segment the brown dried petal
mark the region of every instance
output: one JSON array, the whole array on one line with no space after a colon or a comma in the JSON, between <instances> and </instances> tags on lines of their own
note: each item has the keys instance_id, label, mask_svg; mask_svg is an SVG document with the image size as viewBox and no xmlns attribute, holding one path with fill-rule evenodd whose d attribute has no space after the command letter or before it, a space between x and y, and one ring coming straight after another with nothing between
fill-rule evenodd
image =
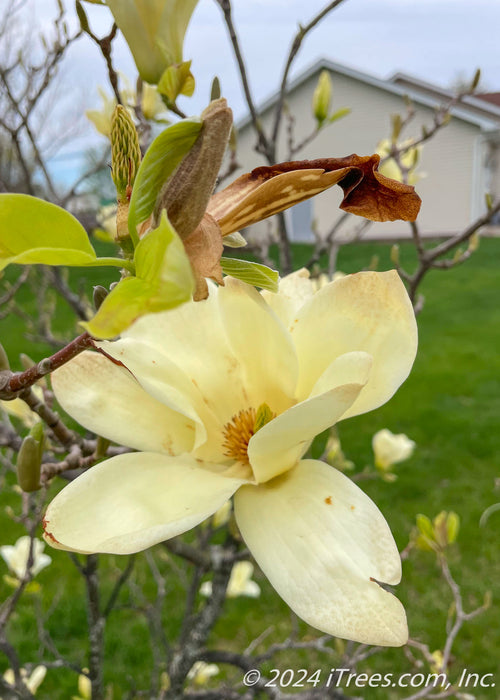
<instances>
[{"instance_id":1,"label":"brown dried petal","mask_svg":"<svg viewBox=\"0 0 500 700\"><path fill-rule=\"evenodd\" d=\"M400 219L412 221L417 217L421 201L413 187L388 178L377 172L380 157L376 155L361 157L354 154L343 158L331 158L286 162L275 165L256 168L250 173L243 175L223 190L212 197L207 210L219 222L223 236L275 214L338 184L343 188L345 196L339 208L375 221L383 221Z\"/></svg>"},{"instance_id":2,"label":"brown dried petal","mask_svg":"<svg viewBox=\"0 0 500 700\"><path fill-rule=\"evenodd\" d=\"M222 238L220 229L214 218L206 213L197 228L183 241L186 252L190 260L196 283L196 289L193 297L196 302L208 297L208 287L205 278L210 278L223 285L222 269L220 263L220 259L223 252Z\"/></svg>"},{"instance_id":3,"label":"brown dried petal","mask_svg":"<svg viewBox=\"0 0 500 700\"><path fill-rule=\"evenodd\" d=\"M296 170L288 172L276 172L269 176L267 172L254 175L256 171L242 176L224 190L214 195L209 203L208 210L218 222L223 236L255 223L290 207L327 189L341 180L346 173L346 169L334 172L327 172L323 169L312 169Z\"/></svg>"}]
</instances>

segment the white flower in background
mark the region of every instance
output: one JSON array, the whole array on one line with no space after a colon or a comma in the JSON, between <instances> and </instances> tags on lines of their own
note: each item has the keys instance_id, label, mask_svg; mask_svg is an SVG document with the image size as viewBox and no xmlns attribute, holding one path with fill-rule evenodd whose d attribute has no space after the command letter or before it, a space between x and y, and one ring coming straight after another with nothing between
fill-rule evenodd
<instances>
[{"instance_id":1,"label":"white flower in background","mask_svg":"<svg viewBox=\"0 0 500 700\"><path fill-rule=\"evenodd\" d=\"M113 203L107 205L101 206L97 213L96 218L99 225L109 236L112 240L116 240L117 230L117 225L116 221L117 217L117 203Z\"/></svg>"},{"instance_id":2,"label":"white flower in background","mask_svg":"<svg viewBox=\"0 0 500 700\"><path fill-rule=\"evenodd\" d=\"M221 527L229 522L231 516L232 510L232 504L229 499L223 506L216 511L212 518L212 524L214 528Z\"/></svg>"},{"instance_id":3,"label":"white flower in background","mask_svg":"<svg viewBox=\"0 0 500 700\"><path fill-rule=\"evenodd\" d=\"M300 272L283 279L278 294L266 293L228 277L224 287L211 286L208 300L187 303L173 310L140 318L119 340L96 343L102 352L85 352L53 373L53 388L62 407L89 430L139 451L116 456L95 466L67 485L48 506L44 522L46 540L56 547L81 552L132 553L185 532L212 515L234 494L234 515L241 534L263 573L296 614L314 627L334 635L376 645L401 645L407 641L406 617L401 603L376 582L394 584L400 581L401 563L398 550L384 517L365 493L342 473L321 461L301 459L315 436L340 420L369 411L388 401L409 373L417 350L417 332L413 308L397 272L364 272L334 281L315 294L306 273Z\"/></svg>"},{"instance_id":4,"label":"white flower in background","mask_svg":"<svg viewBox=\"0 0 500 700\"><path fill-rule=\"evenodd\" d=\"M166 112L166 106L161 97L156 87L147 83L143 83L142 88L141 108L144 116L147 120L153 120L157 118L162 114Z\"/></svg>"},{"instance_id":5,"label":"white flower in background","mask_svg":"<svg viewBox=\"0 0 500 700\"><path fill-rule=\"evenodd\" d=\"M97 131L108 138L110 137L111 127L111 121L117 102L115 97L107 94L102 87L98 87L98 91L101 98L102 105L101 109L90 110L86 110L85 115L94 125Z\"/></svg>"},{"instance_id":6,"label":"white flower in background","mask_svg":"<svg viewBox=\"0 0 500 700\"><path fill-rule=\"evenodd\" d=\"M226 592L226 597L231 598L243 596L256 598L260 596L261 590L258 584L251 578L254 571L253 563L246 561L236 562L232 569ZM209 597L212 593L212 581L204 581L200 587L200 593L205 596Z\"/></svg>"},{"instance_id":7,"label":"white flower in background","mask_svg":"<svg viewBox=\"0 0 500 700\"><path fill-rule=\"evenodd\" d=\"M202 661L196 661L188 673L187 678L192 681L196 685L201 686L206 685L209 680L220 673L219 667L215 664L209 664Z\"/></svg>"},{"instance_id":8,"label":"white flower in background","mask_svg":"<svg viewBox=\"0 0 500 700\"><path fill-rule=\"evenodd\" d=\"M412 146L412 140L410 139L396 145L398 149L407 149L400 157L400 161L403 168L408 169L407 174L407 184L414 185L427 175L421 172L417 173L416 171L420 158L422 150L422 146ZM389 178L397 180L402 182L404 178L401 168L394 158L390 157L379 166L379 172ZM390 155L392 147L392 142L388 139L380 141L377 147L377 152L383 159Z\"/></svg>"},{"instance_id":9,"label":"white flower in background","mask_svg":"<svg viewBox=\"0 0 500 700\"><path fill-rule=\"evenodd\" d=\"M331 277L326 273L321 273L316 277L311 279L314 291L319 291L323 287L332 282L345 276L345 274L341 271L335 271Z\"/></svg>"},{"instance_id":10,"label":"white flower in background","mask_svg":"<svg viewBox=\"0 0 500 700\"><path fill-rule=\"evenodd\" d=\"M30 675L24 668L20 669L21 678L23 683L33 696L34 696L45 677L47 670L45 666L40 665L34 668ZM15 687L15 677L13 669L7 669L3 675L4 680L13 687Z\"/></svg>"},{"instance_id":11,"label":"white flower in background","mask_svg":"<svg viewBox=\"0 0 500 700\"><path fill-rule=\"evenodd\" d=\"M19 419L26 427L31 428L39 421L38 415L31 410L25 401L19 398L7 401L0 401L0 408L3 409L6 413ZM37 398L43 401L43 389L39 386L35 385L32 388Z\"/></svg>"},{"instance_id":12,"label":"white flower in background","mask_svg":"<svg viewBox=\"0 0 500 700\"><path fill-rule=\"evenodd\" d=\"M98 87L98 91L101 98L102 105L101 109L87 110L85 113L86 117L93 123L97 131L108 138L110 137L111 129L111 122L117 103L115 95L108 95L102 87ZM143 82L142 91L141 102L140 106L144 116L148 120L154 120L162 114L166 112L166 107L162 99L155 86ZM129 82L125 76L121 75L121 79L124 85L123 89L120 90L120 98L132 116L137 102L137 96L135 91L131 87Z\"/></svg>"},{"instance_id":13,"label":"white flower in background","mask_svg":"<svg viewBox=\"0 0 500 700\"><path fill-rule=\"evenodd\" d=\"M23 579L26 573L30 548L30 536L26 535L18 539L15 545L5 545L0 547L0 556L3 558L9 569L19 580ZM33 543L32 554L33 562L30 571L30 575L34 577L42 570L50 564L52 560L51 557L44 553L45 543L37 538L33 538Z\"/></svg>"},{"instance_id":14,"label":"white flower in background","mask_svg":"<svg viewBox=\"0 0 500 700\"><path fill-rule=\"evenodd\" d=\"M92 687L91 682L87 674L89 669L83 669L84 673L80 674L78 678L78 696L72 696L72 700L91 700L92 696Z\"/></svg>"},{"instance_id":15,"label":"white flower in background","mask_svg":"<svg viewBox=\"0 0 500 700\"><path fill-rule=\"evenodd\" d=\"M401 462L411 457L417 444L404 434L394 434L387 429L382 429L375 434L372 439L372 446L375 458L375 465L378 469L385 470L389 468L393 465Z\"/></svg>"}]
</instances>

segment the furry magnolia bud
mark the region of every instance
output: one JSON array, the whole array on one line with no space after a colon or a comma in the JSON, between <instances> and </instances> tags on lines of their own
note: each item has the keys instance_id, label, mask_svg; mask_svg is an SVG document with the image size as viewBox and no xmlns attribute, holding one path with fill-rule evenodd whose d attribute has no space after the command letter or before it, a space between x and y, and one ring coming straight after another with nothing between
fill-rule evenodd
<instances>
[{"instance_id":1,"label":"furry magnolia bud","mask_svg":"<svg viewBox=\"0 0 500 700\"><path fill-rule=\"evenodd\" d=\"M194 231L201 221L213 191L228 141L232 125L232 112L223 98L211 102L201 115L203 126L200 134L193 147L167 182L158 197L155 205L154 218L157 225L163 210L167 211L168 219L183 240Z\"/></svg>"}]
</instances>

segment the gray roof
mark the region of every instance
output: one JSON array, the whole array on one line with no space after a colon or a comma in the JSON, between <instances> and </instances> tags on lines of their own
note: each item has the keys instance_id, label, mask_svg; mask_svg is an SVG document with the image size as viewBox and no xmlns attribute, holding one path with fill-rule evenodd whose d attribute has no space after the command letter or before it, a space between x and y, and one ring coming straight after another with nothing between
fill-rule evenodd
<instances>
[{"instance_id":1,"label":"gray roof","mask_svg":"<svg viewBox=\"0 0 500 700\"><path fill-rule=\"evenodd\" d=\"M427 82L410 75L400 72L396 72L388 81L403 86L410 86L412 89L427 93L430 95L434 95L441 100L448 100L454 98L454 92ZM490 117L500 120L500 108L499 106L475 96L466 96L462 98L461 106L476 113L483 114L486 118Z\"/></svg>"},{"instance_id":2,"label":"gray roof","mask_svg":"<svg viewBox=\"0 0 500 700\"><path fill-rule=\"evenodd\" d=\"M288 93L294 92L305 82L324 69L340 74L402 98L408 96L412 102L434 109L453 95L447 91L401 73L396 74L387 80L380 79L354 68L326 59L320 59L306 69L288 83ZM500 126L500 108L475 98L465 98L463 102L450 110L452 116L475 125L485 132L496 131ZM278 101L279 91L272 95L259 105L257 111L261 114L272 108ZM251 118L248 114L236 124L237 130L245 129L251 122ZM398 85L397 81L405 82L405 86Z\"/></svg>"}]
</instances>

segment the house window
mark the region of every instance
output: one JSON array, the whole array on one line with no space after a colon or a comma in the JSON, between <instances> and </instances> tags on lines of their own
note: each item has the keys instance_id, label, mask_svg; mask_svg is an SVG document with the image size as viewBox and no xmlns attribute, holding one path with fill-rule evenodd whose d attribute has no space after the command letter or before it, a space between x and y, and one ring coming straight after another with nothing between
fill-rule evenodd
<instances>
[{"instance_id":1,"label":"house window","mask_svg":"<svg viewBox=\"0 0 500 700\"><path fill-rule=\"evenodd\" d=\"M313 215L313 208L312 199L308 199L295 205L285 212L286 215L290 238L292 242L309 243L314 242L314 236L312 231Z\"/></svg>"}]
</instances>

